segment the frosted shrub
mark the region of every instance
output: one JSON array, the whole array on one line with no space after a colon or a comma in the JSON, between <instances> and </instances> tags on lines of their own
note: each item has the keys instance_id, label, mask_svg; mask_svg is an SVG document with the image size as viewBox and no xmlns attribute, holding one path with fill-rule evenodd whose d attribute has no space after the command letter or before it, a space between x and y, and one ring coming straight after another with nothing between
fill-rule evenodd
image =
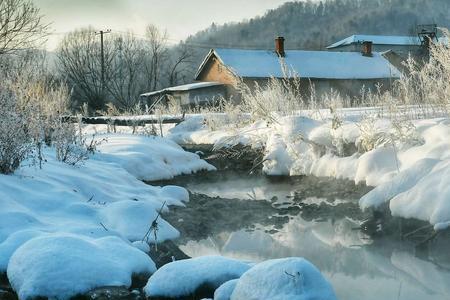
<instances>
[{"instance_id":1,"label":"frosted shrub","mask_svg":"<svg viewBox=\"0 0 450 300\"><path fill-rule=\"evenodd\" d=\"M363 117L361 121L357 125L361 134L356 142L356 145L360 153L361 152L367 152L372 150L376 148L389 142L389 138L387 133L379 130L376 126L377 117L373 115L369 115Z\"/></svg>"},{"instance_id":2,"label":"frosted shrub","mask_svg":"<svg viewBox=\"0 0 450 300\"><path fill-rule=\"evenodd\" d=\"M95 138L95 134L91 136L90 141L86 135L84 135L78 126L78 133L76 124L70 123L65 123L60 121L54 129L53 136L53 143L52 144L55 148L57 160L71 165L75 165L89 158L89 155L94 154L97 150L97 146L107 139L98 140Z\"/></svg>"},{"instance_id":3,"label":"frosted shrub","mask_svg":"<svg viewBox=\"0 0 450 300\"><path fill-rule=\"evenodd\" d=\"M51 144L53 130L58 124L62 116L68 113L67 109L69 100L69 93L66 86L40 80L36 80L36 81L23 83L19 81L16 91L19 97L21 110L28 111L28 120L31 132L35 141L35 142L44 141L49 147Z\"/></svg>"},{"instance_id":4,"label":"frosted shrub","mask_svg":"<svg viewBox=\"0 0 450 300\"><path fill-rule=\"evenodd\" d=\"M168 96L168 101L166 109L167 110L163 113L174 115L181 115L183 112L183 110L179 101L176 100L173 96L169 95Z\"/></svg>"},{"instance_id":5,"label":"frosted shrub","mask_svg":"<svg viewBox=\"0 0 450 300\"><path fill-rule=\"evenodd\" d=\"M20 165L22 161L29 157L32 151L32 144L27 125L27 119L17 108L17 98L13 91L3 86L4 87L0 87L0 173L5 174L13 173Z\"/></svg>"},{"instance_id":6,"label":"frosted shrub","mask_svg":"<svg viewBox=\"0 0 450 300\"><path fill-rule=\"evenodd\" d=\"M82 149L77 142L77 137L76 130L74 125L70 123L64 123L60 122L56 128L53 134L53 145L55 146L56 154L56 158L60 161L73 165L80 161L84 160L86 158L85 153Z\"/></svg>"},{"instance_id":7,"label":"frosted shrub","mask_svg":"<svg viewBox=\"0 0 450 300\"><path fill-rule=\"evenodd\" d=\"M329 108L332 118L331 117L332 125L332 129L335 130L342 126L344 118L342 114L339 110L343 108L345 100L344 99L340 94L340 93L334 90L332 90L328 93L324 94L321 98L321 102L325 107Z\"/></svg>"},{"instance_id":8,"label":"frosted shrub","mask_svg":"<svg viewBox=\"0 0 450 300\"><path fill-rule=\"evenodd\" d=\"M117 107L112 103L111 102L106 104L106 110L105 112L107 116L117 116L121 115L121 112L118 107Z\"/></svg>"},{"instance_id":9,"label":"frosted shrub","mask_svg":"<svg viewBox=\"0 0 450 300\"><path fill-rule=\"evenodd\" d=\"M205 116L205 123L208 128L212 130L216 130L225 128L237 128L241 127L247 123L249 119L246 115L242 110L242 106L233 104L232 102L222 97L217 100L213 100L214 105L209 105L200 109L200 113Z\"/></svg>"},{"instance_id":10,"label":"frosted shrub","mask_svg":"<svg viewBox=\"0 0 450 300\"><path fill-rule=\"evenodd\" d=\"M389 139L390 137L390 143L394 145L398 145L399 147L408 146L415 146L424 144L424 140L420 136L417 131L413 123L409 120L401 120L397 119L392 122L392 128L390 132Z\"/></svg>"},{"instance_id":11,"label":"frosted shrub","mask_svg":"<svg viewBox=\"0 0 450 300\"><path fill-rule=\"evenodd\" d=\"M300 110L305 108L305 102L302 96L300 86L300 79L297 75L290 78L270 78L266 86L262 86L255 82L255 86L253 90L241 81L237 83L236 87L242 95L242 102L243 110L251 113L252 117L257 120L265 120L270 123L277 122L278 117L294 114Z\"/></svg>"},{"instance_id":12,"label":"frosted shrub","mask_svg":"<svg viewBox=\"0 0 450 300\"><path fill-rule=\"evenodd\" d=\"M419 108L420 117L432 117L450 113L450 50L449 46L442 43L432 43L430 50L430 59L426 62L417 62L410 58L405 64L407 72L397 83L396 88L399 104L414 105ZM450 35L448 30L442 29L445 37L449 39Z\"/></svg>"},{"instance_id":13,"label":"frosted shrub","mask_svg":"<svg viewBox=\"0 0 450 300\"><path fill-rule=\"evenodd\" d=\"M67 148L63 151L61 149L62 145L67 145L71 143L73 138L71 132L66 128L62 129L63 126L61 118L68 113L67 109L69 100L69 92L66 86L31 76L18 76L14 78L13 85L14 91L17 96L17 105L19 110L26 116L28 133L32 139L36 154L35 158L41 167L43 159L42 148L44 144L48 146L56 145L57 158L65 161L66 155L60 153L69 150Z\"/></svg>"}]
</instances>

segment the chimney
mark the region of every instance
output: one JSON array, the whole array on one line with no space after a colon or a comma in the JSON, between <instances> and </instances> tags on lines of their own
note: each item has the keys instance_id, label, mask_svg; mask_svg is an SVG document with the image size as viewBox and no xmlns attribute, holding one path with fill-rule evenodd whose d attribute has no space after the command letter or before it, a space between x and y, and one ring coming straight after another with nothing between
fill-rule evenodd
<instances>
[{"instance_id":1,"label":"chimney","mask_svg":"<svg viewBox=\"0 0 450 300\"><path fill-rule=\"evenodd\" d=\"M372 50L373 42L371 41L366 41L362 42L362 55L365 56L369 57L373 56L372 54Z\"/></svg>"},{"instance_id":2,"label":"chimney","mask_svg":"<svg viewBox=\"0 0 450 300\"><path fill-rule=\"evenodd\" d=\"M284 57L285 56L284 45L284 37L283 37L280 36L275 39L275 50L276 54L280 57Z\"/></svg>"}]
</instances>

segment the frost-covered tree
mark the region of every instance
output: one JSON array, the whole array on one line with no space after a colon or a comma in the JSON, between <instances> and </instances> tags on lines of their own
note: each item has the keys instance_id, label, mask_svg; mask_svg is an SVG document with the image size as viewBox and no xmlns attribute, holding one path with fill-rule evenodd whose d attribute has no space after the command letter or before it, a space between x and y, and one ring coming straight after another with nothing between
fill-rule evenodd
<instances>
[{"instance_id":1,"label":"frost-covered tree","mask_svg":"<svg viewBox=\"0 0 450 300\"><path fill-rule=\"evenodd\" d=\"M24 112L18 109L17 101L17 97L13 90L7 87L4 83L0 87L0 173L5 174L9 174L15 171L19 167L21 162L28 157L32 149L32 144L28 129L27 119L24 114Z\"/></svg>"}]
</instances>

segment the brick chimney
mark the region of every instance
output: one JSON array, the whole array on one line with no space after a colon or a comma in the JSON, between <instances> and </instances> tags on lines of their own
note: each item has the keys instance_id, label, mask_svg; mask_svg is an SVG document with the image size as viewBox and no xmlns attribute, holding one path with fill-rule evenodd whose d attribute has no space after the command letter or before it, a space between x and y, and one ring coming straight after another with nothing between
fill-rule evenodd
<instances>
[{"instance_id":1,"label":"brick chimney","mask_svg":"<svg viewBox=\"0 0 450 300\"><path fill-rule=\"evenodd\" d=\"M275 39L275 50L276 54L280 57L284 57L285 56L284 43L285 40L284 37L280 36Z\"/></svg>"},{"instance_id":2,"label":"brick chimney","mask_svg":"<svg viewBox=\"0 0 450 300\"><path fill-rule=\"evenodd\" d=\"M365 56L369 57L373 56L372 51L373 42L371 41L365 41L362 43L362 47L361 51L363 56Z\"/></svg>"}]
</instances>

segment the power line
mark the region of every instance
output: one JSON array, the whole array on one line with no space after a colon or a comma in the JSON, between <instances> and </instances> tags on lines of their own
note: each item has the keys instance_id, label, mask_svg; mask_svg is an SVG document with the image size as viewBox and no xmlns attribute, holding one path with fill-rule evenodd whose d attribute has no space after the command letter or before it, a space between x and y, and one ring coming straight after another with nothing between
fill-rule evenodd
<instances>
[{"instance_id":1,"label":"power line","mask_svg":"<svg viewBox=\"0 0 450 300\"><path fill-rule=\"evenodd\" d=\"M104 94L105 80L105 72L104 53L104 34L106 34L111 33L111 29L109 29L105 31L101 30L98 32L95 33L100 35L101 45L101 85L102 95Z\"/></svg>"},{"instance_id":2,"label":"power line","mask_svg":"<svg viewBox=\"0 0 450 300\"><path fill-rule=\"evenodd\" d=\"M259 50L267 48L268 50L271 48L263 45L238 45L236 44L232 45L224 43L204 43L188 42L181 40L169 38L164 38L164 40L171 44L175 46L181 44L191 47L204 49L219 48L233 49L235 48L249 50ZM134 36L147 41L152 41L146 36L141 34L137 34L133 32L121 31L116 30L112 31L111 30L108 32L115 33L126 34ZM73 31L69 32L53 32L48 35L64 35L74 32Z\"/></svg>"}]
</instances>

